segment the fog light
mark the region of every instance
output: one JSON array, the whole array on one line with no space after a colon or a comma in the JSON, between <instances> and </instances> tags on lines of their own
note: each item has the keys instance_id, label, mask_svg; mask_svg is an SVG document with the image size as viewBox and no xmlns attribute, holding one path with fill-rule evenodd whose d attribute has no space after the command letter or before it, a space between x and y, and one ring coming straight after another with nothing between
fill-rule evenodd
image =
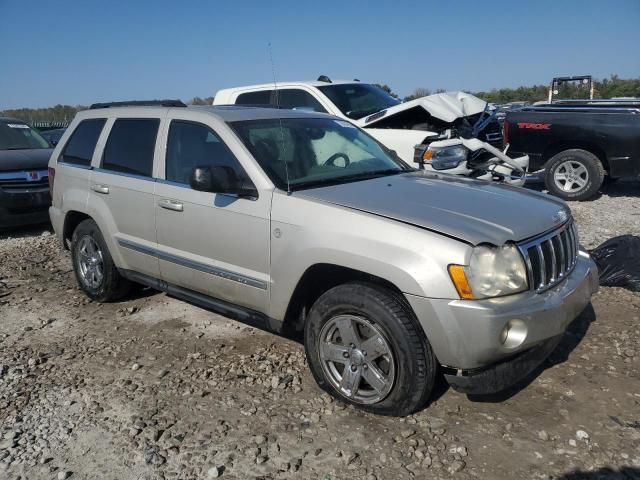
<instances>
[{"instance_id":1,"label":"fog light","mask_svg":"<svg viewBox=\"0 0 640 480\"><path fill-rule=\"evenodd\" d=\"M522 344L526 338L527 334L527 329L525 324L522 320L516 319L511 319L505 326L500 333L499 339L501 344L510 349L516 348Z\"/></svg>"}]
</instances>

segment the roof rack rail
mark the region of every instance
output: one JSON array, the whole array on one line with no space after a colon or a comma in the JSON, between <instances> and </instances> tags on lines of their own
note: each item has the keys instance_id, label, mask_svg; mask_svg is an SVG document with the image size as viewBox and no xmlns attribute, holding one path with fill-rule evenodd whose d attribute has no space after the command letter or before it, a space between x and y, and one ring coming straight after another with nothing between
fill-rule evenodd
<instances>
[{"instance_id":1,"label":"roof rack rail","mask_svg":"<svg viewBox=\"0 0 640 480\"><path fill-rule=\"evenodd\" d=\"M223 107L246 108L257 108L274 109L278 109L289 110L289 108L283 107L279 105L271 104L225 104L227 105L220 104L213 107Z\"/></svg>"},{"instance_id":2,"label":"roof rack rail","mask_svg":"<svg viewBox=\"0 0 640 480\"><path fill-rule=\"evenodd\" d=\"M180 100L174 100L167 99L163 100L152 100L148 101L144 100L128 101L113 102L97 103L92 104L88 109L97 109L115 107L138 106L151 106L174 107L184 107L188 106Z\"/></svg>"}]
</instances>

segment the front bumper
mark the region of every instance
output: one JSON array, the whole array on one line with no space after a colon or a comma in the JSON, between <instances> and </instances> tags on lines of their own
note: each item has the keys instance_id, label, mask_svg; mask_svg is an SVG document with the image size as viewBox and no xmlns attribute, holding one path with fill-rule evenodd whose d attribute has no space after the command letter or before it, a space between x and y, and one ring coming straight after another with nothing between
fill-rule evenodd
<instances>
[{"instance_id":1,"label":"front bumper","mask_svg":"<svg viewBox=\"0 0 640 480\"><path fill-rule=\"evenodd\" d=\"M51 199L48 188L43 188L25 189L19 192L8 192L0 188L0 228L7 228L48 222L49 218L48 209L51 204Z\"/></svg>"},{"instance_id":2,"label":"front bumper","mask_svg":"<svg viewBox=\"0 0 640 480\"><path fill-rule=\"evenodd\" d=\"M445 373L445 380L457 391L469 394L489 394L502 391L524 378L543 362L555 349L562 339L562 335L558 335L514 357L483 369L453 373Z\"/></svg>"},{"instance_id":3,"label":"front bumper","mask_svg":"<svg viewBox=\"0 0 640 480\"><path fill-rule=\"evenodd\" d=\"M550 290L540 293L530 291L499 298L474 301L464 300L435 299L406 295L423 328L440 363L445 366L464 372L484 369L505 359L516 356L562 336L568 326L584 309L590 302L590 297L598 290L598 277L596 265L586 252L580 252L575 268L565 280ZM517 342L509 341L503 343L501 335L506 327L515 323L518 327ZM547 357L550 351L543 358L539 359L538 364Z\"/></svg>"}]
</instances>

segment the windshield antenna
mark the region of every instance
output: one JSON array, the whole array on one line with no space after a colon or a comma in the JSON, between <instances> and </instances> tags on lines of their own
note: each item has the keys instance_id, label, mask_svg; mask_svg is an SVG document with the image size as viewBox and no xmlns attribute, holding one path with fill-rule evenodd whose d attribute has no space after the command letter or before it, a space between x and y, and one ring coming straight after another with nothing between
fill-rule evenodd
<instances>
[{"instance_id":1,"label":"windshield antenna","mask_svg":"<svg viewBox=\"0 0 640 480\"><path fill-rule=\"evenodd\" d=\"M282 119L280 113L279 93L277 87L276 76L275 71L275 67L273 59L271 42L269 42L268 47L273 79L275 100L276 100L276 108L278 111L277 115L279 122L281 141L283 151L284 159L285 172L287 187L287 195L291 194L289 174L288 171L288 162L286 156L286 144L284 138L284 133L282 123Z\"/></svg>"}]
</instances>

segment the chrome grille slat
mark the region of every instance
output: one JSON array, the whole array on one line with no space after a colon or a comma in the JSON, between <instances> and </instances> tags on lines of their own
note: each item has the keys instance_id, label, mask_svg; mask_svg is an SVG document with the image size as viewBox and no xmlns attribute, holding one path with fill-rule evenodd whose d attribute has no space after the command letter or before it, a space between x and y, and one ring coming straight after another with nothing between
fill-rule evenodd
<instances>
[{"instance_id":1,"label":"chrome grille slat","mask_svg":"<svg viewBox=\"0 0 640 480\"><path fill-rule=\"evenodd\" d=\"M544 255L541 244L537 244L535 248L537 252L539 260L540 277L540 281L537 288L541 288L545 285L546 281L546 267Z\"/></svg>"},{"instance_id":2,"label":"chrome grille slat","mask_svg":"<svg viewBox=\"0 0 640 480\"><path fill-rule=\"evenodd\" d=\"M553 243L553 241L554 237L553 237L546 242L549 244L549 248L551 256L551 275L550 282L553 282L558 279L557 272L557 261L555 249Z\"/></svg>"},{"instance_id":3,"label":"chrome grille slat","mask_svg":"<svg viewBox=\"0 0 640 480\"><path fill-rule=\"evenodd\" d=\"M565 253L564 268L564 272L566 273L569 269L570 265L570 260L571 262L569 243L567 230L563 231L561 235L561 239L563 247L563 249Z\"/></svg>"},{"instance_id":4,"label":"chrome grille slat","mask_svg":"<svg viewBox=\"0 0 640 480\"><path fill-rule=\"evenodd\" d=\"M575 237L572 225L568 230L569 237L570 237L571 257L572 263L575 256Z\"/></svg>"},{"instance_id":5,"label":"chrome grille slat","mask_svg":"<svg viewBox=\"0 0 640 480\"><path fill-rule=\"evenodd\" d=\"M575 266L578 253L578 240L576 228L572 220L568 220L564 225L553 231L518 245L526 264L530 287L537 292L542 292L553 287L569 275Z\"/></svg>"},{"instance_id":6,"label":"chrome grille slat","mask_svg":"<svg viewBox=\"0 0 640 480\"><path fill-rule=\"evenodd\" d=\"M563 278L567 269L565 247L566 247L564 238L565 238L564 232L561 232L559 236L559 243L560 249L559 247L560 262L561 268L559 274L559 278Z\"/></svg>"}]
</instances>

